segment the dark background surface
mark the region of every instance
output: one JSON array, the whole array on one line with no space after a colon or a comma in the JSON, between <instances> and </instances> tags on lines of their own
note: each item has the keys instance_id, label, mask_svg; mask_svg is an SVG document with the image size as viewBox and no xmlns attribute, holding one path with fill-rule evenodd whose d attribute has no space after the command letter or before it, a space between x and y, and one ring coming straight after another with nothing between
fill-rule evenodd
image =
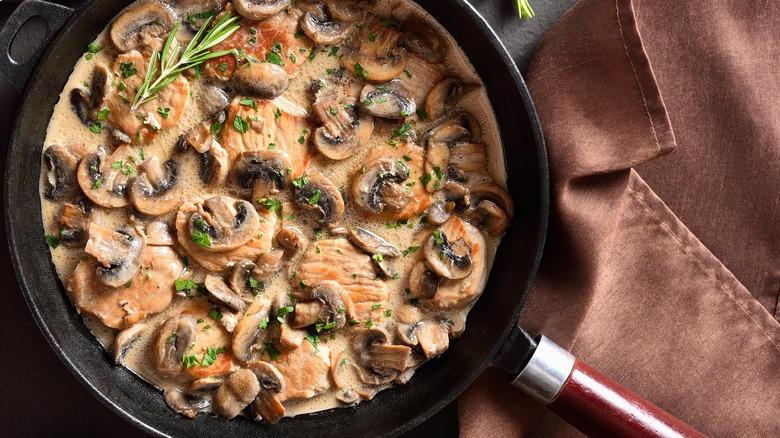
<instances>
[{"instance_id":1,"label":"dark background surface","mask_svg":"<svg viewBox=\"0 0 780 438\"><path fill-rule=\"evenodd\" d=\"M0 385L3 395L0 402L0 436L141 436L142 432L137 430L102 404L75 379L59 360L37 327L16 281L6 243L0 247L0 293L3 297L1 325L4 334L0 364ZM513 0L473 0L472 4L479 10L499 35L523 72L543 36L560 16L574 4L577 0L530 0L537 16L530 20L518 20ZM5 154L19 96L0 74L0 166L5 174ZM404 435L406 437L444 437L457 436L457 405L453 403L426 422ZM0 29L4 24L19 2L0 1ZM30 45L37 45L36 27L31 27L29 34L24 35L24 42ZM77 8L85 0L59 0L54 2ZM5 225L0 226L0 241L6 242ZM40 129L44 129L49 121L42 121ZM2 56L6 56L6 48L1 48ZM24 210L13 214L24 216Z\"/></svg>"}]
</instances>

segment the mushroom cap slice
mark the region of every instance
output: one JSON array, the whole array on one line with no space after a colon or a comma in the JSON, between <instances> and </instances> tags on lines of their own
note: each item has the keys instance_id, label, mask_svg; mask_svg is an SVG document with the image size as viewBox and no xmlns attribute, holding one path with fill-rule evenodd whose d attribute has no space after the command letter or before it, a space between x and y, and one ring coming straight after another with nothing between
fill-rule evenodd
<instances>
[{"instance_id":1,"label":"mushroom cap slice","mask_svg":"<svg viewBox=\"0 0 780 438\"><path fill-rule=\"evenodd\" d=\"M202 181L209 187L218 187L224 185L227 179L229 172L229 158L226 150L212 137L210 147L205 151L199 154L200 158L200 170L199 175Z\"/></svg>"},{"instance_id":2,"label":"mushroom cap slice","mask_svg":"<svg viewBox=\"0 0 780 438\"><path fill-rule=\"evenodd\" d=\"M235 90L242 94L265 99L272 99L281 95L286 91L289 86L289 77L286 71L280 66L272 63L264 62L250 62L250 63L236 69L231 81L231 84Z\"/></svg>"},{"instance_id":3,"label":"mushroom cap slice","mask_svg":"<svg viewBox=\"0 0 780 438\"><path fill-rule=\"evenodd\" d=\"M285 415L285 410L278 398L278 394L285 390L284 378L277 368L268 362L260 361L245 363L245 367L254 373L257 378L260 385L260 390L256 398L252 403L252 408L256 415L260 417L269 424L274 424Z\"/></svg>"},{"instance_id":4,"label":"mushroom cap slice","mask_svg":"<svg viewBox=\"0 0 780 438\"><path fill-rule=\"evenodd\" d=\"M235 417L255 399L260 391L260 385L257 378L253 372L247 369L239 369L226 378L223 384L217 391L213 400L213 412L221 418L225 420L229 420Z\"/></svg>"},{"instance_id":5,"label":"mushroom cap slice","mask_svg":"<svg viewBox=\"0 0 780 438\"><path fill-rule=\"evenodd\" d=\"M85 252L95 257L102 266L97 266L96 273L101 282L108 286L115 287L126 285L138 272L141 266L141 259L146 247L146 239L143 233L133 228L115 230L90 222L89 229L89 238L85 247Z\"/></svg>"},{"instance_id":6,"label":"mushroom cap slice","mask_svg":"<svg viewBox=\"0 0 780 438\"><path fill-rule=\"evenodd\" d=\"M190 238L201 246L206 252L223 252L238 248L245 244L257 234L259 227L259 216L252 204L247 201L223 195L210 198L199 205L198 211L192 214L189 221L188 233Z\"/></svg>"},{"instance_id":7,"label":"mushroom cap slice","mask_svg":"<svg viewBox=\"0 0 780 438\"><path fill-rule=\"evenodd\" d=\"M404 22L400 29L404 32L398 40L398 44L417 54L427 61L435 64L444 62L447 53L447 49L443 41L436 30L429 24L422 20L415 18L410 18Z\"/></svg>"},{"instance_id":8,"label":"mushroom cap slice","mask_svg":"<svg viewBox=\"0 0 780 438\"><path fill-rule=\"evenodd\" d=\"M242 362L246 362L257 359L262 353L265 347L265 343L268 337L268 327L270 320L271 303L269 299L265 298L259 298L251 304L233 331L232 348L233 357Z\"/></svg>"},{"instance_id":9,"label":"mushroom cap slice","mask_svg":"<svg viewBox=\"0 0 780 438\"><path fill-rule=\"evenodd\" d=\"M319 315L321 319L321 325L319 333L326 334L332 333L342 329L346 323L347 319L347 315L354 315L354 309L352 301L348 293L336 281L325 280L313 284L305 288L300 299L301 302L317 301L321 303L323 313Z\"/></svg>"},{"instance_id":10,"label":"mushroom cap slice","mask_svg":"<svg viewBox=\"0 0 780 438\"><path fill-rule=\"evenodd\" d=\"M244 260L234 264L230 277L230 288L246 302L251 303L258 292L260 285L254 276L257 265L250 260Z\"/></svg>"},{"instance_id":11,"label":"mushroom cap slice","mask_svg":"<svg viewBox=\"0 0 780 438\"><path fill-rule=\"evenodd\" d=\"M425 355L428 359L438 356L448 349L449 345L449 334L446 326L437 322L430 320L425 320L418 328L417 333L417 337L419 344Z\"/></svg>"},{"instance_id":12,"label":"mushroom cap slice","mask_svg":"<svg viewBox=\"0 0 780 438\"><path fill-rule=\"evenodd\" d=\"M351 22L358 21L365 16L365 11L358 2L351 0L324 0L324 2L327 7L329 14L335 19L341 21L349 21Z\"/></svg>"},{"instance_id":13,"label":"mushroom cap slice","mask_svg":"<svg viewBox=\"0 0 780 438\"><path fill-rule=\"evenodd\" d=\"M278 150L254 150L252 151L242 152L237 158L233 166L233 174L239 186L243 188L256 188L258 184L264 189L260 191L269 194L277 193L279 189L285 188L291 180L291 176L287 169L292 169L292 164L288 155L284 151Z\"/></svg>"},{"instance_id":14,"label":"mushroom cap slice","mask_svg":"<svg viewBox=\"0 0 780 438\"><path fill-rule=\"evenodd\" d=\"M138 167L139 174L130 186L129 197L132 204L141 213L150 216L159 216L169 212L174 209L180 204L182 197L181 190L178 183L178 173L179 165L175 160L168 160L162 166L158 158L154 156Z\"/></svg>"},{"instance_id":15,"label":"mushroom cap slice","mask_svg":"<svg viewBox=\"0 0 780 438\"><path fill-rule=\"evenodd\" d=\"M407 63L407 54L405 48L394 45L402 34L391 26L385 26L378 17L374 17L369 21L364 23L363 27L348 40L343 55L340 60L342 65L360 78L372 82L383 82L388 81L402 73Z\"/></svg>"},{"instance_id":16,"label":"mushroom cap slice","mask_svg":"<svg viewBox=\"0 0 780 438\"><path fill-rule=\"evenodd\" d=\"M477 227L454 216L439 228L452 240L464 239L472 249L470 254L473 264L472 273L464 279L456 279L442 278L435 296L431 299L431 303L441 308L448 309L460 308L476 299L483 290L487 280L488 271L487 248L484 237Z\"/></svg>"},{"instance_id":17,"label":"mushroom cap slice","mask_svg":"<svg viewBox=\"0 0 780 438\"><path fill-rule=\"evenodd\" d=\"M439 82L432 88L425 100L425 110L431 120L437 120L442 117L453 108L468 89L473 88L464 86L462 79L455 77L450 77Z\"/></svg>"},{"instance_id":18,"label":"mushroom cap slice","mask_svg":"<svg viewBox=\"0 0 780 438\"><path fill-rule=\"evenodd\" d=\"M93 209L91 203L83 198L74 203L65 203L57 223L60 232L59 236L60 242L67 246L73 247L84 245L88 237L88 229Z\"/></svg>"},{"instance_id":19,"label":"mushroom cap slice","mask_svg":"<svg viewBox=\"0 0 780 438\"><path fill-rule=\"evenodd\" d=\"M156 2L149 2L126 10L116 17L110 26L109 35L112 43L119 52L125 52L140 48L148 41L156 37L161 37L171 30L175 22L174 14L164 5Z\"/></svg>"},{"instance_id":20,"label":"mushroom cap slice","mask_svg":"<svg viewBox=\"0 0 780 438\"><path fill-rule=\"evenodd\" d=\"M378 235L361 227L356 227L349 230L349 235L350 241L367 253L372 254L379 254L386 258L393 258L401 256L401 252L397 247Z\"/></svg>"},{"instance_id":21,"label":"mushroom cap slice","mask_svg":"<svg viewBox=\"0 0 780 438\"><path fill-rule=\"evenodd\" d=\"M467 219L471 220L484 228L491 237L500 237L510 226L510 219L506 212L493 202L489 200L481 200L475 208L467 210L464 215Z\"/></svg>"},{"instance_id":22,"label":"mushroom cap slice","mask_svg":"<svg viewBox=\"0 0 780 438\"><path fill-rule=\"evenodd\" d=\"M73 88L70 93L69 96L71 107L73 111L81 123L85 126L91 126L92 122L91 109L92 111L91 102L92 98L88 90L81 88Z\"/></svg>"},{"instance_id":23,"label":"mushroom cap slice","mask_svg":"<svg viewBox=\"0 0 780 438\"><path fill-rule=\"evenodd\" d=\"M407 368L407 363L412 349L407 346L389 344L389 334L383 329L375 326L370 329L360 331L353 337L350 344L353 350L355 359L358 363L359 378L365 383L371 385L380 385L388 383L395 379L399 373Z\"/></svg>"},{"instance_id":24,"label":"mushroom cap slice","mask_svg":"<svg viewBox=\"0 0 780 438\"><path fill-rule=\"evenodd\" d=\"M344 214L345 206L341 193L334 183L329 179L318 173L309 173L305 178L300 180L302 182L301 187L296 187L294 199L301 212L315 219L321 224L325 225L334 223L339 221Z\"/></svg>"},{"instance_id":25,"label":"mushroom cap slice","mask_svg":"<svg viewBox=\"0 0 780 438\"><path fill-rule=\"evenodd\" d=\"M76 179L76 173L80 158L70 149L64 146L58 145L50 145L44 154L44 162L46 167L45 176L45 189L44 194L48 199L57 200L71 198L77 193L78 185Z\"/></svg>"},{"instance_id":26,"label":"mushroom cap slice","mask_svg":"<svg viewBox=\"0 0 780 438\"><path fill-rule=\"evenodd\" d=\"M470 201L471 207L478 206L481 201L485 200L489 200L506 213L509 218L512 218L514 214L513 203L512 199L505 189L492 182L488 182L480 184L469 189L470 197Z\"/></svg>"},{"instance_id":27,"label":"mushroom cap slice","mask_svg":"<svg viewBox=\"0 0 780 438\"><path fill-rule=\"evenodd\" d=\"M291 0L233 0L233 6L239 14L248 19L253 20L262 20L278 13L289 6L290 6Z\"/></svg>"},{"instance_id":28,"label":"mushroom cap slice","mask_svg":"<svg viewBox=\"0 0 780 438\"><path fill-rule=\"evenodd\" d=\"M408 91L400 80L392 80L388 82L380 85L366 84L361 91L360 101L363 109L376 117L391 119L402 119L416 113L417 107L412 94Z\"/></svg>"},{"instance_id":29,"label":"mushroom cap slice","mask_svg":"<svg viewBox=\"0 0 780 438\"><path fill-rule=\"evenodd\" d=\"M145 230L147 238L147 245L173 246L175 244L175 240L171 233L170 225L163 221L159 220L155 220L148 223Z\"/></svg>"},{"instance_id":30,"label":"mushroom cap slice","mask_svg":"<svg viewBox=\"0 0 780 438\"><path fill-rule=\"evenodd\" d=\"M443 277L453 279L461 279L466 277L471 274L473 267L473 261L471 257L472 248L464 238L458 238L457 240L451 241L445 232L440 229L433 231L433 232L426 242L424 249L424 254L427 264L433 272Z\"/></svg>"},{"instance_id":31,"label":"mushroom cap slice","mask_svg":"<svg viewBox=\"0 0 780 438\"><path fill-rule=\"evenodd\" d=\"M449 148L446 144L438 142L430 142L426 151L424 168L427 175L432 175L426 186L426 190L431 193L439 190L443 188L447 177L450 154Z\"/></svg>"},{"instance_id":32,"label":"mushroom cap slice","mask_svg":"<svg viewBox=\"0 0 780 438\"><path fill-rule=\"evenodd\" d=\"M79 164L77 172L78 183L85 195L96 204L108 208L120 208L128 205L127 193L130 176L134 171L130 163L124 161L131 157L136 160L136 155L131 147L125 145L117 148L109 158L102 146L84 157Z\"/></svg>"},{"instance_id":33,"label":"mushroom cap slice","mask_svg":"<svg viewBox=\"0 0 780 438\"><path fill-rule=\"evenodd\" d=\"M166 320L158 329L151 346L151 357L156 370L165 376L169 377L173 377L177 375L182 371L183 365L183 357L188 351L190 347L193 343L197 334L197 324L195 318L190 315L175 315Z\"/></svg>"},{"instance_id":34,"label":"mushroom cap slice","mask_svg":"<svg viewBox=\"0 0 780 438\"><path fill-rule=\"evenodd\" d=\"M142 323L138 323L118 333L114 340L112 350L114 363L120 364L126 353L138 339L140 335L146 328L146 324Z\"/></svg>"},{"instance_id":35,"label":"mushroom cap slice","mask_svg":"<svg viewBox=\"0 0 780 438\"><path fill-rule=\"evenodd\" d=\"M199 105L204 117L207 119L212 119L219 116L222 112L226 110L230 103L230 96L222 89L213 85L209 85L201 88L198 94L198 99Z\"/></svg>"},{"instance_id":36,"label":"mushroom cap slice","mask_svg":"<svg viewBox=\"0 0 780 438\"><path fill-rule=\"evenodd\" d=\"M349 157L358 152L373 133L374 127L374 120L372 115L360 110L356 100L352 98L340 99L337 91L332 88L327 88L318 93L317 98L312 107L319 120L323 123L323 126L316 129L313 136L313 144L322 155L333 160L341 160Z\"/></svg>"},{"instance_id":37,"label":"mushroom cap slice","mask_svg":"<svg viewBox=\"0 0 780 438\"><path fill-rule=\"evenodd\" d=\"M330 45L339 44L347 38L354 27L353 23L345 21L327 21L321 20L308 12L301 17L300 24L302 31L316 43L322 45Z\"/></svg>"},{"instance_id":38,"label":"mushroom cap slice","mask_svg":"<svg viewBox=\"0 0 780 438\"><path fill-rule=\"evenodd\" d=\"M212 296L227 306L242 313L247 307L247 303L233 290L229 286L222 278L216 275L210 274L206 276L205 283L206 288Z\"/></svg>"},{"instance_id":39,"label":"mushroom cap slice","mask_svg":"<svg viewBox=\"0 0 780 438\"><path fill-rule=\"evenodd\" d=\"M172 390L166 390L164 393L165 402L173 411L191 419L196 417L198 413L205 410L209 407L210 403L207 399L196 395L184 393L178 389L174 389Z\"/></svg>"},{"instance_id":40,"label":"mushroom cap slice","mask_svg":"<svg viewBox=\"0 0 780 438\"><path fill-rule=\"evenodd\" d=\"M353 195L356 206L365 213L376 215L384 211L399 212L410 200L411 196L406 190L404 183L409 177L409 167L402 161L387 157L380 157L367 163L356 176L353 181Z\"/></svg>"},{"instance_id":41,"label":"mushroom cap slice","mask_svg":"<svg viewBox=\"0 0 780 438\"><path fill-rule=\"evenodd\" d=\"M409 274L409 286L410 290L416 297L424 299L432 299L438 290L441 281L441 277L431 270L426 263L416 263Z\"/></svg>"},{"instance_id":42,"label":"mushroom cap slice","mask_svg":"<svg viewBox=\"0 0 780 438\"><path fill-rule=\"evenodd\" d=\"M210 376L208 377L200 378L193 381L190 385L189 390L190 392L199 393L211 392L216 390L223 384L223 380L215 376Z\"/></svg>"}]
</instances>

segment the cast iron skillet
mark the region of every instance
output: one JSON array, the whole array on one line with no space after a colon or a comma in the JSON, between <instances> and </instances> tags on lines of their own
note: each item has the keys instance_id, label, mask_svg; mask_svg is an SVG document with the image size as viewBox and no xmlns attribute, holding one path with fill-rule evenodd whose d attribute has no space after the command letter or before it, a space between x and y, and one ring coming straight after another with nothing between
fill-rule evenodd
<instances>
[{"instance_id":1,"label":"cast iron skillet","mask_svg":"<svg viewBox=\"0 0 780 438\"><path fill-rule=\"evenodd\" d=\"M39 179L45 130L59 95L76 62L91 41L130 0L97 0L76 11L47 49L25 89L8 151L5 202L9 242L19 282L39 326L69 369L107 405L142 429L162 435L233 436L261 431L271 436L396 435L424 421L462 392L493 360L518 318L542 252L548 214L547 171L542 135L527 89L502 43L467 1L420 0L420 4L455 37L483 79L500 124L509 172L508 186L515 199L517 213L509 232L502 242L485 292L471 313L464 335L441 357L420 368L411 382L380 393L358 406L285 419L270 427L241 418L226 423L208 414L190 421L170 411L159 391L121 367L114 366L75 311L58 279L44 238L39 201ZM66 8L41 1L24 2L8 24L5 33L35 14L48 20L50 34L56 33L57 20L71 13ZM12 65L3 56L0 65L21 91L34 64Z\"/></svg>"},{"instance_id":2,"label":"cast iron skillet","mask_svg":"<svg viewBox=\"0 0 780 438\"><path fill-rule=\"evenodd\" d=\"M10 249L19 282L39 327L64 363L101 401L141 429L159 435L219 437L258 433L269 436L392 436L414 427L453 400L487 367L496 365L518 377L513 384L549 406L583 431L601 435L643 432L645 436L668 436L667 430L693 436L696 432L591 369L544 337L534 340L516 325L542 254L549 210L548 173L542 132L527 89L514 63L493 31L466 0L417 0L420 4L452 34L481 76L498 119L508 170L508 188L515 201L516 216L497 253L485 291L471 312L464 335L442 356L422 366L409 383L379 393L372 401L345 408L283 419L272 427L240 418L225 423L211 415L200 415L192 421L170 411L159 391L121 367L115 366L75 311L57 277L43 234L39 197L39 179L45 130L59 95L78 58L84 53L88 44L130 0L94 0L77 11L40 0L23 2L0 33L0 70L23 95L9 146L6 175L5 208ZM18 27L35 15L47 21L46 51L20 64L11 59L8 50Z\"/></svg>"}]
</instances>

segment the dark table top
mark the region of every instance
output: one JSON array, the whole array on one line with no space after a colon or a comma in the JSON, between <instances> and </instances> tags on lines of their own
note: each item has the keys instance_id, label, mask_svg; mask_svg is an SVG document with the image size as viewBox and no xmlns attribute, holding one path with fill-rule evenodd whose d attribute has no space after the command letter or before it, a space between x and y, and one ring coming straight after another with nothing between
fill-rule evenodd
<instances>
[{"instance_id":1,"label":"dark table top","mask_svg":"<svg viewBox=\"0 0 780 438\"><path fill-rule=\"evenodd\" d=\"M143 434L101 403L73 377L57 357L39 330L28 308L15 278L7 245L0 245L0 277L4 290L2 326L4 352L0 367L3 395L0 399L0 428L5 436L138 436ZM499 34L523 72L526 68L544 34L577 0L530 0L537 15L531 20L518 20L512 0L471 0L475 6ZM440 437L457 436L457 406L454 402L436 415L404 436L409 437L435 436ZM0 77L0 151L6 150L18 98L13 89ZM6 22L18 3L0 2L0 28ZM54 2L74 7L84 4L86 0L59 0ZM0 153L0 165L5 173L5 153ZM6 241L4 224L0 229L0 240ZM30 44L35 44L35 36L30 36Z\"/></svg>"}]
</instances>

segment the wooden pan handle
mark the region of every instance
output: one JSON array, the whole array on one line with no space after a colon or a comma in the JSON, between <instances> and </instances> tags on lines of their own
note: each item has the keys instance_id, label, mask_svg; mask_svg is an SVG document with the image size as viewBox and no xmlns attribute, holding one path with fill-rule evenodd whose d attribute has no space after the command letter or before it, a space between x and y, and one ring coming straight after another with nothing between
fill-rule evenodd
<instances>
[{"instance_id":1,"label":"wooden pan handle","mask_svg":"<svg viewBox=\"0 0 780 438\"><path fill-rule=\"evenodd\" d=\"M703 437L705 436L665 411L602 374L581 360L577 359L550 340L542 336L532 357L513 384L536 399L546 404L549 409L587 435L593 437Z\"/></svg>"}]
</instances>

